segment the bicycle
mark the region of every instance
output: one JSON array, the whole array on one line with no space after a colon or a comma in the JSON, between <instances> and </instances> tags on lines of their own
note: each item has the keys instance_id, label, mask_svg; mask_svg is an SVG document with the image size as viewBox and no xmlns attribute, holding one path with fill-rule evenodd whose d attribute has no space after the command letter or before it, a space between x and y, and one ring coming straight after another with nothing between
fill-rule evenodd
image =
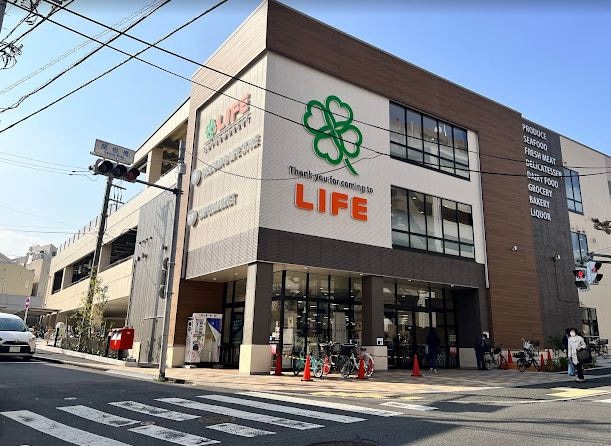
<instances>
[{"instance_id":1,"label":"bicycle","mask_svg":"<svg viewBox=\"0 0 611 446\"><path fill-rule=\"evenodd\" d=\"M348 344L351 348L350 354L347 359L344 363L341 369L341 373L343 378L347 379L351 374L354 370L359 370L359 365L360 359L363 359L364 365L365 377L369 378L374 372L375 364L372 356L368 353L362 353L366 350L362 347L361 352L358 358L354 353L354 350L357 346L353 344Z\"/></svg>"},{"instance_id":2,"label":"bicycle","mask_svg":"<svg viewBox=\"0 0 611 446\"><path fill-rule=\"evenodd\" d=\"M493 347L491 350L484 352L484 363L488 369L492 368L493 366L499 369L504 370L508 369L508 364L507 360L502 353L501 345Z\"/></svg>"},{"instance_id":3,"label":"bicycle","mask_svg":"<svg viewBox=\"0 0 611 446\"><path fill-rule=\"evenodd\" d=\"M517 368L519 372L523 372L533 365L536 371L540 371L541 367L537 359L537 353L534 348L539 343L536 341L527 341L522 338L523 344L523 351L512 354L517 360L516 362Z\"/></svg>"},{"instance_id":4,"label":"bicycle","mask_svg":"<svg viewBox=\"0 0 611 446\"><path fill-rule=\"evenodd\" d=\"M597 339L589 342L589 346L593 355L597 357L601 357L604 359L608 359L608 339Z\"/></svg>"},{"instance_id":5,"label":"bicycle","mask_svg":"<svg viewBox=\"0 0 611 446\"><path fill-rule=\"evenodd\" d=\"M298 357L294 352L291 358L292 371L295 376L298 376L300 372L305 370L306 357L303 351L297 353ZM319 358L314 357L310 352L308 355L310 358L310 370L314 377L319 378L323 378L323 360Z\"/></svg>"}]
</instances>

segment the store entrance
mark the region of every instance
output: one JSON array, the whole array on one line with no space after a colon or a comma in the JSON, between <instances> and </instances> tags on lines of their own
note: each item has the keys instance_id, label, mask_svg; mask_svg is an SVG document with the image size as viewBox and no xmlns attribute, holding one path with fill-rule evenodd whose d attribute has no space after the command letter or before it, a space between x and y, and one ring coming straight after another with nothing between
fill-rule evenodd
<instances>
[{"instance_id":1,"label":"store entrance","mask_svg":"<svg viewBox=\"0 0 611 446\"><path fill-rule=\"evenodd\" d=\"M419 359L419 365L424 368L429 368L427 338L433 329L440 340L439 350L437 357L439 367L450 368L459 367L456 328L454 313L454 301L450 291L438 288L418 286L402 283L385 282L384 287L385 304L384 319L385 344L388 350L388 368L403 369L411 369L413 365L413 358L416 353Z\"/></svg>"}]
</instances>

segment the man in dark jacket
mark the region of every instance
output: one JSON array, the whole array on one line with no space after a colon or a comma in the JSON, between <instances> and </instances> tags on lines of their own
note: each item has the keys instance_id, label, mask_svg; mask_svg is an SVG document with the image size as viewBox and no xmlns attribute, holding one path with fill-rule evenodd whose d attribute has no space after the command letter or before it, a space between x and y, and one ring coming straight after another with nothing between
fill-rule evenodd
<instances>
[{"instance_id":1,"label":"man in dark jacket","mask_svg":"<svg viewBox=\"0 0 611 446\"><path fill-rule=\"evenodd\" d=\"M427 337L428 360L429 362L429 371L436 373L438 365L438 357L440 345L440 340L434 328L432 328L429 333Z\"/></svg>"},{"instance_id":2,"label":"man in dark jacket","mask_svg":"<svg viewBox=\"0 0 611 446\"><path fill-rule=\"evenodd\" d=\"M485 352L490 351L490 344L487 332L483 332L481 337L476 342L474 347L476 356L478 370L488 370L485 363L484 356Z\"/></svg>"}]
</instances>

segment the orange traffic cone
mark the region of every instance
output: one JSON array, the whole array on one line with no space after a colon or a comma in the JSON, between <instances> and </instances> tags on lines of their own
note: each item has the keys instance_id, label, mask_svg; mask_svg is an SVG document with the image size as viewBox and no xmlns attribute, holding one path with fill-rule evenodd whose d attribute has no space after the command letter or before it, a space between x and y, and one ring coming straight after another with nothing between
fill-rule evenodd
<instances>
[{"instance_id":1,"label":"orange traffic cone","mask_svg":"<svg viewBox=\"0 0 611 446\"><path fill-rule=\"evenodd\" d=\"M282 355L278 354L276 354L276 359L274 375L277 376L281 376L282 374Z\"/></svg>"},{"instance_id":2,"label":"orange traffic cone","mask_svg":"<svg viewBox=\"0 0 611 446\"><path fill-rule=\"evenodd\" d=\"M411 376L416 377L422 377L419 366L418 359L417 355L415 354L414 356L412 372Z\"/></svg>"},{"instance_id":3,"label":"orange traffic cone","mask_svg":"<svg viewBox=\"0 0 611 446\"><path fill-rule=\"evenodd\" d=\"M550 363L548 362L552 361L552 356L550 350L547 350L547 362Z\"/></svg>"},{"instance_id":4,"label":"orange traffic cone","mask_svg":"<svg viewBox=\"0 0 611 446\"><path fill-rule=\"evenodd\" d=\"M312 377L311 379L310 360L310 355L307 355L304 372L304 375L302 381L308 381L306 382L313 381Z\"/></svg>"},{"instance_id":5,"label":"orange traffic cone","mask_svg":"<svg viewBox=\"0 0 611 446\"><path fill-rule=\"evenodd\" d=\"M357 379L365 379L365 372L364 361L362 357L361 356L359 363L359 367Z\"/></svg>"},{"instance_id":6,"label":"orange traffic cone","mask_svg":"<svg viewBox=\"0 0 611 446\"><path fill-rule=\"evenodd\" d=\"M540 359L540 368L541 372L543 370L545 365L544 358L543 354L541 352Z\"/></svg>"},{"instance_id":7,"label":"orange traffic cone","mask_svg":"<svg viewBox=\"0 0 611 446\"><path fill-rule=\"evenodd\" d=\"M508 355L507 362L508 364L512 364L513 362L513 358L510 350L508 348Z\"/></svg>"}]
</instances>

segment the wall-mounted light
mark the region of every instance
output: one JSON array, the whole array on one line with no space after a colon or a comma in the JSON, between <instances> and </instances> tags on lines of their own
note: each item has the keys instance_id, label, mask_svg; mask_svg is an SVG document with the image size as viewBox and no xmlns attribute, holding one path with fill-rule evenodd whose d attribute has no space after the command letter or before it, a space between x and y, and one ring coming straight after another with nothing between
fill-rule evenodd
<instances>
[{"instance_id":1,"label":"wall-mounted light","mask_svg":"<svg viewBox=\"0 0 611 446\"><path fill-rule=\"evenodd\" d=\"M518 251L518 247L519 246L516 245L512 246L512 251Z\"/></svg>"},{"instance_id":2,"label":"wall-mounted light","mask_svg":"<svg viewBox=\"0 0 611 446\"><path fill-rule=\"evenodd\" d=\"M559 261L561 258L560 254L555 254L552 258L553 261Z\"/></svg>"}]
</instances>

